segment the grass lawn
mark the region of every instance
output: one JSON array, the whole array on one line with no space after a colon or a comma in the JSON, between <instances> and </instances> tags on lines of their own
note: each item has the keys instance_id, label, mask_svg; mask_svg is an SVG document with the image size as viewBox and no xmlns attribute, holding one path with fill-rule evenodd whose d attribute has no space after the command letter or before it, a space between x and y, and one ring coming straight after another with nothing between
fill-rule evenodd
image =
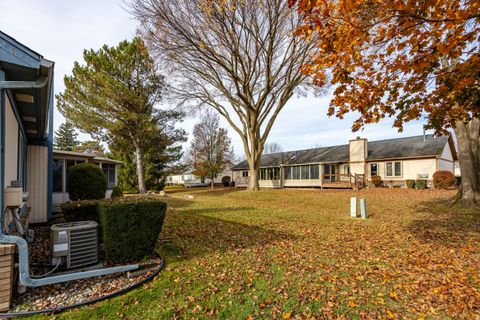
<instances>
[{"instance_id":1,"label":"grass lawn","mask_svg":"<svg viewBox=\"0 0 480 320\"><path fill-rule=\"evenodd\" d=\"M295 189L277 190L264 190L254 193L232 189L217 189L213 191L206 188L194 190L170 190L168 214L158 247L159 252L166 258L166 266L154 282L127 295L86 308L49 317L57 319L160 319L190 318L252 319L275 318L280 319L337 318L462 318L471 319L480 316L480 214L471 209L450 208L444 201L455 195L453 191L390 189L354 191L302 190ZM370 217L367 221L349 218L349 199L353 194L366 197ZM187 194L195 195L193 199L185 198Z\"/></svg>"}]
</instances>

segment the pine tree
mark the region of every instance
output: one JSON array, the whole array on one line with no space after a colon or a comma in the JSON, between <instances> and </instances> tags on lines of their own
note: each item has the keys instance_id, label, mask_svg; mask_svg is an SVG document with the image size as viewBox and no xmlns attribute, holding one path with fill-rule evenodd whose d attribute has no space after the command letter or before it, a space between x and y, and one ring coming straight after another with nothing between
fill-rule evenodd
<instances>
[{"instance_id":1,"label":"pine tree","mask_svg":"<svg viewBox=\"0 0 480 320\"><path fill-rule=\"evenodd\" d=\"M78 128L92 135L92 137L109 143L117 137L124 140L134 148L139 193L146 193L144 157L145 156L144 143L157 129L159 111L155 106L161 99L164 86L164 77L159 75L155 64L142 40L138 37L130 41L122 41L116 47L103 46L98 50L85 50L83 57L85 61L85 65L75 62L72 75L64 77L65 91L57 96L59 110L68 119L72 119Z\"/></svg>"},{"instance_id":2,"label":"pine tree","mask_svg":"<svg viewBox=\"0 0 480 320\"><path fill-rule=\"evenodd\" d=\"M54 141L54 145L56 149L68 151L72 151L79 143L77 139L78 133L75 132L75 129L72 123L67 121L61 124L59 128L55 133Z\"/></svg>"}]
</instances>

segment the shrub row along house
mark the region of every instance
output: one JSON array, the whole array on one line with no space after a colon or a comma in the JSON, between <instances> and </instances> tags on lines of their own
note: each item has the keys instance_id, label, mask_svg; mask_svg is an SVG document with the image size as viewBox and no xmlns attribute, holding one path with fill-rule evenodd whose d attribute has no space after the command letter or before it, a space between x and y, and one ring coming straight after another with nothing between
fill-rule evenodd
<instances>
[{"instance_id":1,"label":"shrub row along house","mask_svg":"<svg viewBox=\"0 0 480 320\"><path fill-rule=\"evenodd\" d=\"M54 63L48 60L4 33L0 32L0 130L1 154L0 161L1 187L5 192L0 193L0 206L4 208L12 203L5 203L6 194L10 195L7 200L12 199L11 195L16 192L21 191L20 200L20 216L29 214L29 223L40 223L47 222L55 206L69 199L66 190L66 176L69 168L79 162L87 161L97 163L106 174L110 190L116 183L116 170L120 162L108 159L99 158L94 155L53 150L53 77Z\"/></svg>"},{"instance_id":2,"label":"shrub row along house","mask_svg":"<svg viewBox=\"0 0 480 320\"><path fill-rule=\"evenodd\" d=\"M457 156L453 138L445 136L422 135L410 137L369 142L367 139L361 138L350 140L350 144L262 155L259 176L259 184L261 188L305 187L338 188L350 188L363 185L371 181L371 176L380 176L385 186L404 186L407 179L426 179L431 185L433 174L439 170L447 170L453 173ZM243 161L232 169L236 187L247 187L249 180L249 167L247 161Z\"/></svg>"}]
</instances>

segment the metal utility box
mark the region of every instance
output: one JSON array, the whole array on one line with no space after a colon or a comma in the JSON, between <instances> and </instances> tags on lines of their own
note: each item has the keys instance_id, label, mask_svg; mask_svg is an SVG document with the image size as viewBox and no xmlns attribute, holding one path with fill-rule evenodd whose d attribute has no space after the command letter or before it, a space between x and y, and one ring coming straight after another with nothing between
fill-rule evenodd
<instances>
[{"instance_id":1,"label":"metal utility box","mask_svg":"<svg viewBox=\"0 0 480 320\"><path fill-rule=\"evenodd\" d=\"M13 187L9 187L4 189L4 203L5 207L20 207L20 206L23 201L23 192L22 188Z\"/></svg>"},{"instance_id":2,"label":"metal utility box","mask_svg":"<svg viewBox=\"0 0 480 320\"><path fill-rule=\"evenodd\" d=\"M85 266L97 263L99 260L99 247L98 224L94 221L80 221L76 222L72 222L55 224L51 226L51 231L50 235L51 239L51 243L52 263L55 264L59 263L58 259L61 259L60 264L64 264L69 269Z\"/></svg>"}]
</instances>

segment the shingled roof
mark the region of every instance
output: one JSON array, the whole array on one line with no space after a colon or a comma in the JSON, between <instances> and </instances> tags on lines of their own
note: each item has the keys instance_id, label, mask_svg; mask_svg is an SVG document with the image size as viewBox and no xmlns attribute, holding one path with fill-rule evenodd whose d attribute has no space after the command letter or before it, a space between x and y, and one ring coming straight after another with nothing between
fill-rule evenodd
<instances>
[{"instance_id":1,"label":"shingled roof","mask_svg":"<svg viewBox=\"0 0 480 320\"><path fill-rule=\"evenodd\" d=\"M420 157L433 157L441 155L448 141L448 137L444 136L436 137L433 135L420 136L374 141L368 141L368 154L367 161L386 159ZM265 155L262 155L260 167L269 167L280 166L280 164L289 165L294 165L312 163L349 163L349 144L335 146L325 147L304 150L290 151ZM250 168L246 160L235 166L232 170L241 170Z\"/></svg>"}]
</instances>

